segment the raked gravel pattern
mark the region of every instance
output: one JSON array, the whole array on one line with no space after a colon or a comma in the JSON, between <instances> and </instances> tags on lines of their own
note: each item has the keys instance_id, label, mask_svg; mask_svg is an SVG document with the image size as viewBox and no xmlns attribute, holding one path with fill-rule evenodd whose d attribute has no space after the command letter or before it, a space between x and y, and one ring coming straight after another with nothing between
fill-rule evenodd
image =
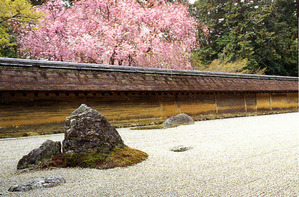
<instances>
[{"instance_id":1,"label":"raked gravel pattern","mask_svg":"<svg viewBox=\"0 0 299 197\"><path fill-rule=\"evenodd\" d=\"M160 130L132 130L128 128L118 129L124 141L129 146L149 153L149 158L143 162L129 167L104 170L74 168L46 170L22 173L16 173L16 166L19 159L33 149L38 147L48 139L58 141L63 140L63 134L30 137L0 140L0 196L129 196L269 196L299 196L299 113L282 114L203 121L197 122L195 124ZM8 188L12 185L21 183L41 176L63 176L66 180L65 184L52 188L34 190L16 193L8 192ZM169 149L179 145L194 147L186 152L173 152Z\"/></svg>"}]
</instances>

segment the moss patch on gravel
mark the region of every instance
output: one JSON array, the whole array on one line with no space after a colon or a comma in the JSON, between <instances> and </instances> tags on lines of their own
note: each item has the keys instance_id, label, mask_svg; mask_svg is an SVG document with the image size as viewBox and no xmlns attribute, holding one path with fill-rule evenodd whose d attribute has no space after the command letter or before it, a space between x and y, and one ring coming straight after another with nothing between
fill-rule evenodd
<instances>
[{"instance_id":1,"label":"moss patch on gravel","mask_svg":"<svg viewBox=\"0 0 299 197\"><path fill-rule=\"evenodd\" d=\"M0 128L0 138L6 138L23 137L40 135L55 134L64 132L64 122L56 123L36 125L14 126L10 127ZM252 116L272 114L298 112L298 109L288 109L284 110L265 111L251 112L241 112L221 114L210 114L192 115L193 121L199 121L219 119L228 118L241 117ZM134 124L124 124L120 122L113 122L112 120L112 125L117 128L135 126L136 122L141 121L138 123L139 127L130 128L133 130L161 129L166 128L162 125L163 121L161 118L161 121L153 121L151 125L148 125L140 120L130 120L130 122L134 122ZM146 125L148 126L141 126Z\"/></svg>"},{"instance_id":2,"label":"moss patch on gravel","mask_svg":"<svg viewBox=\"0 0 299 197\"><path fill-rule=\"evenodd\" d=\"M159 125L153 125L138 127L131 128L131 130L143 130L158 129L165 129L172 128L180 126L181 125L173 125L170 127L166 127L162 124L157 124Z\"/></svg>"},{"instance_id":3,"label":"moss patch on gravel","mask_svg":"<svg viewBox=\"0 0 299 197\"><path fill-rule=\"evenodd\" d=\"M247 117L252 116L267 115L276 114L289 113L298 112L298 110L296 109L290 109L288 110L277 110L273 111L247 112L242 112L218 114L206 114L196 115L192 115L193 120L196 121L202 121L209 120L222 119L240 117ZM162 123L160 124L151 125L145 126L141 126L130 128L132 130L143 130L160 129L164 129L173 128L181 125L174 125L170 127L165 127Z\"/></svg>"},{"instance_id":4,"label":"moss patch on gravel","mask_svg":"<svg viewBox=\"0 0 299 197\"><path fill-rule=\"evenodd\" d=\"M103 169L107 169L117 167L124 167L133 165L141 162L148 158L148 154L139 150L135 149L126 146L122 148L114 148L111 152L107 154L101 153L80 153L62 154L58 154L53 157L51 161L41 165L41 168L62 167L60 168L73 167L92 168Z\"/></svg>"},{"instance_id":5,"label":"moss patch on gravel","mask_svg":"<svg viewBox=\"0 0 299 197\"><path fill-rule=\"evenodd\" d=\"M64 133L64 122L60 122L62 123L54 123L35 125L28 125L11 127L1 128L0 126L0 138L6 138L25 137L41 135L55 134L60 133Z\"/></svg>"}]
</instances>

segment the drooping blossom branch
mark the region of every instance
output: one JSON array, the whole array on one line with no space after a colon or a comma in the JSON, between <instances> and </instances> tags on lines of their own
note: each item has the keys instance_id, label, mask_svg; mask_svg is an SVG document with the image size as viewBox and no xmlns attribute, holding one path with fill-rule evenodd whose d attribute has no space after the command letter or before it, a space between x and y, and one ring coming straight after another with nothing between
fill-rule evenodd
<instances>
[{"instance_id":1,"label":"drooping blossom branch","mask_svg":"<svg viewBox=\"0 0 299 197\"><path fill-rule=\"evenodd\" d=\"M196 21L189 15L187 7L181 4L177 4L169 3L163 0L146 3L139 3L135 0L83 0L75 2L73 6L69 8L64 7L60 0L50 0L38 8L47 14L40 22L39 25L25 27L19 31L18 43L24 56L35 59L42 59L77 62L124 65L125 66L138 66L160 68L187 69L192 69L190 62L190 54L192 47L196 46Z\"/></svg>"}]
</instances>

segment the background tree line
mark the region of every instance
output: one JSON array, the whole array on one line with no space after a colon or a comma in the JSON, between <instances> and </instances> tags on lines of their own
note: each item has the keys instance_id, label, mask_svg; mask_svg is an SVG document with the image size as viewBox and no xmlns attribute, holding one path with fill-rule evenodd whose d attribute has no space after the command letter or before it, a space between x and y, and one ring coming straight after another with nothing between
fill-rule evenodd
<instances>
[{"instance_id":1,"label":"background tree line","mask_svg":"<svg viewBox=\"0 0 299 197\"><path fill-rule=\"evenodd\" d=\"M194 5L189 5L189 12L197 20L197 38L200 48L193 47L189 60L194 69L231 72L260 73L275 75L285 75L298 76L298 20L297 11L298 9L296 0L197 0ZM38 23L46 15L39 11L36 11L36 7L44 4L45 0L2 0L0 3L1 8L0 17L0 56L7 57L22 57L17 37L20 28ZM152 0L144 1L139 0L138 2L154 6L158 6L156 1ZM188 5L185 0L167 0L172 3ZM71 5L70 0L66 5Z\"/></svg>"},{"instance_id":2,"label":"background tree line","mask_svg":"<svg viewBox=\"0 0 299 197\"><path fill-rule=\"evenodd\" d=\"M298 76L298 34L297 11L297 2L293 0L198 0L190 9L192 14L196 17L201 25L198 31L198 39L200 43L200 49L193 52L192 62L193 66L203 69L215 68L215 64L220 64L224 65L247 61L245 68L240 64L241 71L257 72L263 70L266 74L277 75L289 75Z\"/></svg>"}]
</instances>

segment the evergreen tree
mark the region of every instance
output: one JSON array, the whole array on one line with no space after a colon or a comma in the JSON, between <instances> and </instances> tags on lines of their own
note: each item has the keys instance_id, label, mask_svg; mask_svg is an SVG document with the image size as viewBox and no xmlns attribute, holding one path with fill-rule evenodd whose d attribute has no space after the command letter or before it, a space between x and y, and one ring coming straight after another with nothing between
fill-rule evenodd
<instances>
[{"instance_id":1,"label":"evergreen tree","mask_svg":"<svg viewBox=\"0 0 299 197\"><path fill-rule=\"evenodd\" d=\"M192 8L193 15L196 16L200 24L205 24L199 30L199 41L201 45L201 49L194 52L193 57L202 64L210 64L214 59L219 59L224 61L233 62L239 59L248 59L247 69L256 70L266 68L265 74L286 75L292 75L296 76L298 73L298 30L296 1L286 0L258 0L254 1L238 0L198 0Z\"/></svg>"}]
</instances>

